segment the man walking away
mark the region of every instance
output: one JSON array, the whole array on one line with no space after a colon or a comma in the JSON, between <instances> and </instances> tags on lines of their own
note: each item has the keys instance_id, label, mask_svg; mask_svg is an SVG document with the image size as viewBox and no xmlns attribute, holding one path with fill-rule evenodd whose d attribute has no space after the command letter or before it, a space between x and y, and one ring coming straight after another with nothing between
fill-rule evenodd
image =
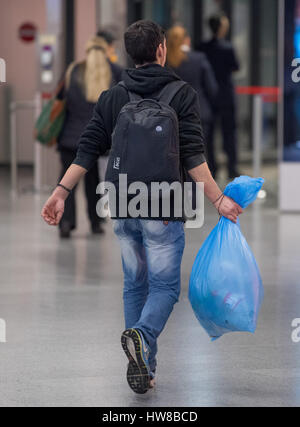
<instances>
[{"instance_id":1,"label":"man walking away","mask_svg":"<svg viewBox=\"0 0 300 427\"><path fill-rule=\"evenodd\" d=\"M113 178L123 171L130 177L135 176L149 185L155 177L158 182L169 181L179 176L179 161L196 182L204 182L205 194L222 215L235 222L242 210L233 200L224 196L212 177L204 157L204 145L197 94L189 85L184 83L171 71L165 68L167 50L165 34L160 26L150 21L139 21L130 26L125 33L125 47L137 67L124 72L124 82L102 94L95 108L93 117L81 137L77 157L43 208L42 216L49 225L57 225L63 213L65 200L71 190L106 150L111 148L107 177ZM115 214L114 230L120 240L124 275L124 307L126 328L121 338L123 348L128 358L127 381L133 392L144 394L153 386L156 368L157 341L180 295L180 269L185 242L183 217L175 217L174 212L167 216L153 217L150 209L148 217ZM158 118L163 121L161 125L157 125ZM121 149L120 156L115 154ZM168 135L174 136L169 140Z\"/></svg>"},{"instance_id":2,"label":"man walking away","mask_svg":"<svg viewBox=\"0 0 300 427\"><path fill-rule=\"evenodd\" d=\"M214 148L214 133L216 120L220 117L223 137L223 147L228 159L228 174L229 178L234 178L239 175L237 168L237 151L236 128L236 111L235 90L232 78L232 73L239 70L239 64L233 47L229 41L225 40L230 27L229 19L223 14L212 16L209 20L209 26L213 35L211 40L202 44L199 49L205 53L214 71L219 88L219 90L215 106L214 119L211 123L208 135L207 144L208 164L213 175L215 178L218 168L215 157Z\"/></svg>"}]
</instances>

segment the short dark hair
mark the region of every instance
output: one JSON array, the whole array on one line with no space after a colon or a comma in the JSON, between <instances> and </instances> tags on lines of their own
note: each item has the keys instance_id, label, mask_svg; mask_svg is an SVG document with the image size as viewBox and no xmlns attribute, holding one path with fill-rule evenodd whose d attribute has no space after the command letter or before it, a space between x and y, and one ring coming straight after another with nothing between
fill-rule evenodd
<instances>
[{"instance_id":1,"label":"short dark hair","mask_svg":"<svg viewBox=\"0 0 300 427\"><path fill-rule=\"evenodd\" d=\"M116 40L117 39L115 35L111 32L107 30L99 29L97 33L97 36L103 38L106 42L108 45L112 45Z\"/></svg>"},{"instance_id":2,"label":"short dark hair","mask_svg":"<svg viewBox=\"0 0 300 427\"><path fill-rule=\"evenodd\" d=\"M227 16L222 11L222 13L216 14L211 16L208 20L208 24L213 34L216 35L218 32L221 26L222 19Z\"/></svg>"},{"instance_id":3,"label":"short dark hair","mask_svg":"<svg viewBox=\"0 0 300 427\"><path fill-rule=\"evenodd\" d=\"M142 65L146 63L152 63L156 61L156 52L159 45L164 43L165 37L165 32L160 25L148 20L141 20L136 22L129 26L124 35L125 48L128 54L136 65Z\"/></svg>"}]
</instances>

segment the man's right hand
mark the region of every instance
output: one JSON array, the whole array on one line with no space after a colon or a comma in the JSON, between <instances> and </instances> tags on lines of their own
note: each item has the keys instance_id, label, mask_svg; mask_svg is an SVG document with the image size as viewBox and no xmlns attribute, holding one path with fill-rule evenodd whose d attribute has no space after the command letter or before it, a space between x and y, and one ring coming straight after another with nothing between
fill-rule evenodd
<instances>
[{"instance_id":1,"label":"man's right hand","mask_svg":"<svg viewBox=\"0 0 300 427\"><path fill-rule=\"evenodd\" d=\"M243 209L229 197L223 196L221 191L219 187L213 178L209 169L207 163L203 163L192 170L188 170L190 175L196 183L204 183L204 191L209 200L213 203L215 207L218 211L220 215L225 217L232 221L232 222L237 223L238 216L243 213Z\"/></svg>"},{"instance_id":2,"label":"man's right hand","mask_svg":"<svg viewBox=\"0 0 300 427\"><path fill-rule=\"evenodd\" d=\"M243 209L235 202L230 198L226 196L224 196L221 200L216 203L215 206L218 211L220 215L225 217L232 221L232 222L237 223L238 216L243 213Z\"/></svg>"},{"instance_id":3,"label":"man's right hand","mask_svg":"<svg viewBox=\"0 0 300 427\"><path fill-rule=\"evenodd\" d=\"M57 226L59 223L63 215L64 211L65 199L60 196L54 193L47 201L44 206L42 210L41 215L47 224L51 225L52 226Z\"/></svg>"}]
</instances>

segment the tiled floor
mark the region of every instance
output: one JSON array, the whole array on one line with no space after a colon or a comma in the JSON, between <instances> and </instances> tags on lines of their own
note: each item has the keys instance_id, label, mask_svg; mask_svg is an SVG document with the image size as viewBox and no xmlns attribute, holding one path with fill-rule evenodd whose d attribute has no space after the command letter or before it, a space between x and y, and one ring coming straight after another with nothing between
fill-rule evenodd
<instances>
[{"instance_id":1,"label":"tiled floor","mask_svg":"<svg viewBox=\"0 0 300 427\"><path fill-rule=\"evenodd\" d=\"M107 224L105 237L90 237L82 197L80 201L79 227L71 241L60 241L56 230L43 223L38 213L47 195L37 196L27 193L12 201L9 196L7 176L0 170L0 318L5 319L7 328L7 342L0 344L0 406L207 406L283 406L300 405L300 344L291 342L292 320L300 317L300 215L280 215L275 204L276 185L272 178L277 174L271 169L264 172L269 178L269 198L265 201L259 201L245 213L241 221L243 231L260 265L265 289L265 298L256 334L229 334L212 344L195 318L187 298L187 288L190 270L199 247L217 221L217 217L210 207L207 211L204 228L197 231L187 231L187 244L183 263L182 282L182 295L159 342L158 384L156 389L143 396L135 396L128 387L125 378L126 360L121 350L119 340L123 327L122 308L122 276L118 245L110 224Z\"/></svg>"}]
</instances>

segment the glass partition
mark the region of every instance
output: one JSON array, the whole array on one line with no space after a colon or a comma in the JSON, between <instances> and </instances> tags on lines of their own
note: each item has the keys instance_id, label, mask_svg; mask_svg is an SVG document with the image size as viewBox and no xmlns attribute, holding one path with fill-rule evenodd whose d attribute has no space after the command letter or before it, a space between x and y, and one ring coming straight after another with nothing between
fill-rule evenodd
<instances>
[{"instance_id":1,"label":"glass partition","mask_svg":"<svg viewBox=\"0 0 300 427\"><path fill-rule=\"evenodd\" d=\"M286 0L285 13L285 23L284 66L284 139L283 160L286 162L300 162L300 46L299 42L300 34L300 0Z\"/></svg>"}]
</instances>

